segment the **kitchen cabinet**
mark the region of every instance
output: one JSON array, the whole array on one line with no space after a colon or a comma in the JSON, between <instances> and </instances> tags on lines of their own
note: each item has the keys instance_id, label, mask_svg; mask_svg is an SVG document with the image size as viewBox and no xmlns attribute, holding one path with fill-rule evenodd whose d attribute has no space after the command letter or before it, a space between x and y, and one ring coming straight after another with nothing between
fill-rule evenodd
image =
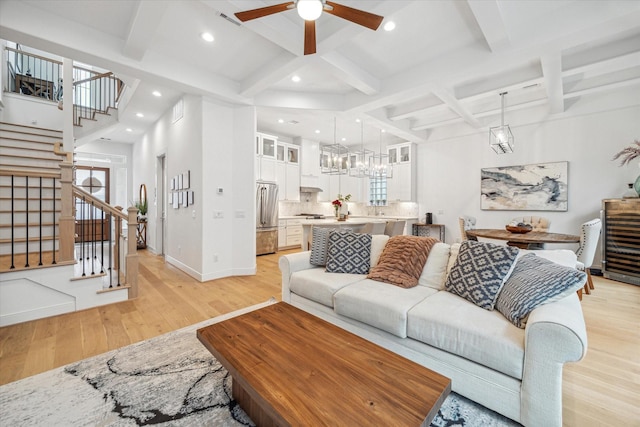
<instances>
[{"instance_id":1,"label":"kitchen cabinet","mask_svg":"<svg viewBox=\"0 0 640 427\"><path fill-rule=\"evenodd\" d=\"M387 147L387 151L390 160L393 164L393 177L387 180L387 195L388 201L403 201L416 202L416 177L417 171L416 164L416 144L412 143L403 143L392 145Z\"/></svg>"},{"instance_id":2,"label":"kitchen cabinet","mask_svg":"<svg viewBox=\"0 0 640 427\"><path fill-rule=\"evenodd\" d=\"M256 177L258 180L271 181L276 181L276 163L277 137L259 133L256 136L256 152L255 165Z\"/></svg>"},{"instance_id":3,"label":"kitchen cabinet","mask_svg":"<svg viewBox=\"0 0 640 427\"><path fill-rule=\"evenodd\" d=\"M276 181L279 186L278 200L296 201L300 201L300 147L290 144L279 142L276 148Z\"/></svg>"},{"instance_id":4,"label":"kitchen cabinet","mask_svg":"<svg viewBox=\"0 0 640 427\"><path fill-rule=\"evenodd\" d=\"M298 219L279 220L278 241L278 248L281 249L296 247L300 247L302 240L302 220Z\"/></svg>"}]
</instances>

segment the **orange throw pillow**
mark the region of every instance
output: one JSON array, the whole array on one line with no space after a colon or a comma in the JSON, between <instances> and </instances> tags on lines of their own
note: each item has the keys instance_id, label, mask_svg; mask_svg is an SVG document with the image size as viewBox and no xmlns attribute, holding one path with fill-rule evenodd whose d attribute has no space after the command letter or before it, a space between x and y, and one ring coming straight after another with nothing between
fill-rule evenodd
<instances>
[{"instance_id":1,"label":"orange throw pillow","mask_svg":"<svg viewBox=\"0 0 640 427\"><path fill-rule=\"evenodd\" d=\"M376 266L372 268L367 278L391 284L405 288L410 288L416 286L427 259L430 249L440 240L430 237L423 237L404 235L391 237L385 246L383 251Z\"/></svg>"}]
</instances>

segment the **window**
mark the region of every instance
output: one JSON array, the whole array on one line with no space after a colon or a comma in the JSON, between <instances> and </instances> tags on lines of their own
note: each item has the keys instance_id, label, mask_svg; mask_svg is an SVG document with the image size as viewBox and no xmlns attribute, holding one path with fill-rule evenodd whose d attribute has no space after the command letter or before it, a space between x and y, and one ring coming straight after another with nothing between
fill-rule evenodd
<instances>
[{"instance_id":1,"label":"window","mask_svg":"<svg viewBox=\"0 0 640 427\"><path fill-rule=\"evenodd\" d=\"M374 178L370 178L370 189L369 206L387 206L387 178L386 174L377 174Z\"/></svg>"}]
</instances>

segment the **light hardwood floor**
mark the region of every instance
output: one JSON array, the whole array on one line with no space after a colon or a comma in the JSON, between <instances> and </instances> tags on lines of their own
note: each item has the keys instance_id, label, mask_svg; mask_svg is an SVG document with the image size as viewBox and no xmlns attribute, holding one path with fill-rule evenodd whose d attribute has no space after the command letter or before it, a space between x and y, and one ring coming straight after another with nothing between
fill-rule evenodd
<instances>
[{"instance_id":1,"label":"light hardwood floor","mask_svg":"<svg viewBox=\"0 0 640 427\"><path fill-rule=\"evenodd\" d=\"M277 263L280 255L294 251L257 257L258 275L229 278L200 283L148 251L140 251L140 297L134 300L0 328L0 384L4 384L123 346L146 339L244 307L268 300L272 296L280 301L280 274ZM595 289L591 295L584 295L582 304L588 331L589 348L586 358L580 362L566 365L564 373L563 414L565 426L640 426L640 308L640 287L594 277Z\"/></svg>"}]
</instances>

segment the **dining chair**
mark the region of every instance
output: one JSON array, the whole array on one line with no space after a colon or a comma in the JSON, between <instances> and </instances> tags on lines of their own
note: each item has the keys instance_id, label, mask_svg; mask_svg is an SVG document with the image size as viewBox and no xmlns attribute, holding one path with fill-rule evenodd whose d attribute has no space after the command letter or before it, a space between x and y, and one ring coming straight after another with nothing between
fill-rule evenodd
<instances>
[{"instance_id":1,"label":"dining chair","mask_svg":"<svg viewBox=\"0 0 640 427\"><path fill-rule=\"evenodd\" d=\"M384 233L385 234L391 237L404 234L404 230L406 221L402 220L397 220L393 221L387 221L385 228Z\"/></svg>"},{"instance_id":2,"label":"dining chair","mask_svg":"<svg viewBox=\"0 0 640 427\"><path fill-rule=\"evenodd\" d=\"M384 234L385 230L386 224L385 222L370 222L365 224L359 232L365 234Z\"/></svg>"},{"instance_id":3,"label":"dining chair","mask_svg":"<svg viewBox=\"0 0 640 427\"><path fill-rule=\"evenodd\" d=\"M467 236L466 231L471 229L475 229L476 221L476 217L466 216L460 216L459 219L459 224L461 236L461 241L468 240L477 240L477 238Z\"/></svg>"},{"instance_id":4,"label":"dining chair","mask_svg":"<svg viewBox=\"0 0 640 427\"><path fill-rule=\"evenodd\" d=\"M602 225L601 220L596 218L581 225L580 245L576 252L578 261L576 268L587 273L587 283L585 283L584 290L586 294L590 294L594 287L591 276L590 271L596 251L598 241L600 236Z\"/></svg>"},{"instance_id":5,"label":"dining chair","mask_svg":"<svg viewBox=\"0 0 640 427\"><path fill-rule=\"evenodd\" d=\"M521 217L512 218L512 222L515 222L529 224L532 226L532 231L541 232L548 232L550 224L550 220L544 217L536 216L525 216ZM545 249L545 243L532 243L528 245L527 249L536 250Z\"/></svg>"}]
</instances>

